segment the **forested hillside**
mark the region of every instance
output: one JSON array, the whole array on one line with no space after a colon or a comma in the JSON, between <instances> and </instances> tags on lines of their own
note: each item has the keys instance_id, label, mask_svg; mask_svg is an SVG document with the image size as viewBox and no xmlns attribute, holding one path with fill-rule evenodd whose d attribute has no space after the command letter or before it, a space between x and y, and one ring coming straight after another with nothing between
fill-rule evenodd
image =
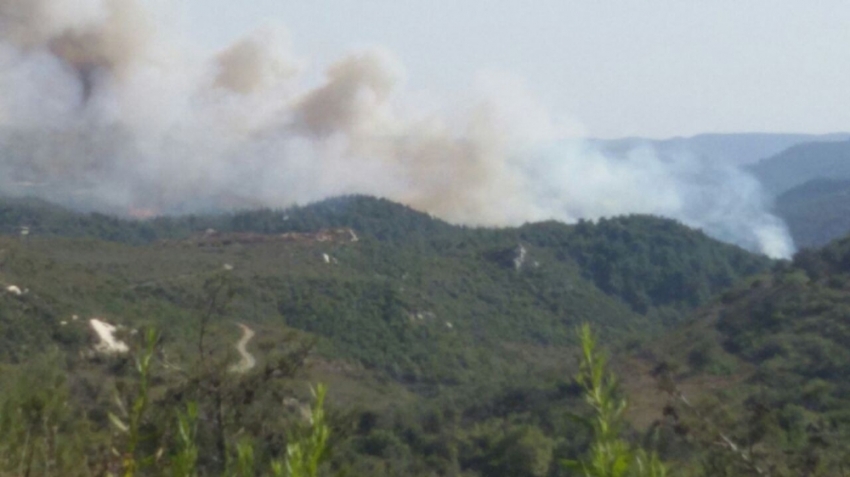
<instances>
[{"instance_id":1,"label":"forested hillside","mask_svg":"<svg viewBox=\"0 0 850 477\"><path fill-rule=\"evenodd\" d=\"M833 243L821 250L800 252L792 262L723 294L719 303L704 310L702 318L669 335L665 340L658 368L683 389L694 394L691 401L677 400L669 413L694 442L718 440L721 433L747 451L750 462L727 452L702 453L705 459L714 459L726 475L756 475L753 468L758 467L772 475L841 475L850 457L850 420L847 379L850 374L850 329L848 325L850 304L850 237ZM681 447L676 452L688 454Z\"/></svg>"},{"instance_id":2,"label":"forested hillside","mask_svg":"<svg viewBox=\"0 0 850 477\"><path fill-rule=\"evenodd\" d=\"M771 268L772 262L665 219L637 216L568 225L550 222L503 229L482 229L453 226L394 203L367 197L346 197L282 211L264 210L213 216L176 217L137 222L96 215L79 215L45 203L7 200L2 209L2 226L11 233L0 240L0 282L9 289L0 298L0 352L10 409L30 401L53 414L35 414L66 429L88 426L71 445L106 446L115 438L105 409L117 413L114 394L130 398L137 388L132 360L121 356L106 357L92 351L91 317L119 326L117 334L140 353L140 337L149 326L159 331L150 392L158 410L167 413L195 401L201 408L200 434L220 439L201 443L205 473L221 470L243 431L252 436L258 464L276 458L298 411L280 413L280 401L305 403L306 382L328 382L331 425L338 431L329 467L356 475L559 475L558 459L579 455L588 438L587 430L566 416L582 407L573 382L575 328L589 322L610 346L636 347L686 319L693 310L738 281ZM237 361L238 322L257 332L249 346L257 366L243 376L226 373ZM78 459L108 462L109 458L63 447L68 468ZM170 433L165 414L150 415L151 432L165 439ZM18 427L0 428L0 437L27 430L26 421L14 421ZM58 386L50 396L34 393L45 386ZM33 387L31 378L54 383ZM280 414L280 421L268 421L268 414Z\"/></svg>"}]
</instances>

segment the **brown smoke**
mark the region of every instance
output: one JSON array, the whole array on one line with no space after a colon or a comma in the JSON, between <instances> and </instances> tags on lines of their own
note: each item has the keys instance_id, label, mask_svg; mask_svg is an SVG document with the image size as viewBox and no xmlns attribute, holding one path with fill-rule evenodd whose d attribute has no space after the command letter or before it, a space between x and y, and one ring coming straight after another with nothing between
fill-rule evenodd
<instances>
[{"instance_id":1,"label":"brown smoke","mask_svg":"<svg viewBox=\"0 0 850 477\"><path fill-rule=\"evenodd\" d=\"M280 82L291 78L298 72L299 68L295 61L281 56L270 47L282 41L273 32L265 31L239 41L223 51L216 56L218 71L215 81L216 86L242 94L250 94L264 90Z\"/></svg>"},{"instance_id":2,"label":"brown smoke","mask_svg":"<svg viewBox=\"0 0 850 477\"><path fill-rule=\"evenodd\" d=\"M116 0L97 2L59 2L48 0L0 0L0 38L13 44L25 51L46 49L75 71L82 84L84 100L91 95L95 75L100 73L107 77L123 75L130 64L143 56L150 40L153 30L145 11L133 0ZM88 3L90 8L79 17L71 9L81 6Z\"/></svg>"},{"instance_id":3,"label":"brown smoke","mask_svg":"<svg viewBox=\"0 0 850 477\"><path fill-rule=\"evenodd\" d=\"M337 132L348 133L363 133L380 129L384 126L381 122L388 120L387 115L388 102L396 86L400 76L390 58L384 53L371 51L348 57L331 66L327 72L327 83L307 94L295 109L296 118L308 133L319 136L326 136Z\"/></svg>"}]
</instances>

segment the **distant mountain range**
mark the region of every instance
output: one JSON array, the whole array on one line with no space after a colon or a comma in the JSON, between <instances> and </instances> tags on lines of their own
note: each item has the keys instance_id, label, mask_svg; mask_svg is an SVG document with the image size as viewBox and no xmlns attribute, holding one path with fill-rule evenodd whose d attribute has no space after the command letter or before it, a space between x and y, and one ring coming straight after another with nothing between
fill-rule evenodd
<instances>
[{"instance_id":1,"label":"distant mountain range","mask_svg":"<svg viewBox=\"0 0 850 477\"><path fill-rule=\"evenodd\" d=\"M773 156L747 166L748 170L758 179L774 202L774 213L784 219L797 246L806 248L819 247L850 232L850 141L812 142L795 145Z\"/></svg>"},{"instance_id":2,"label":"distant mountain range","mask_svg":"<svg viewBox=\"0 0 850 477\"><path fill-rule=\"evenodd\" d=\"M835 142L819 142L798 144L778 154L755 163L748 168L761 182L767 191L772 195L777 196L814 179L830 179L835 180L850 179L850 141L837 141Z\"/></svg>"},{"instance_id":3,"label":"distant mountain range","mask_svg":"<svg viewBox=\"0 0 850 477\"><path fill-rule=\"evenodd\" d=\"M640 147L653 147L660 155L690 154L703 159L731 165L742 165L754 163L777 154L793 146L806 143L826 143L850 140L850 133L835 133L819 135L807 134L759 133L733 133L731 134L702 134L690 137L677 137L658 140L637 137L605 140L592 138L591 142L607 154L621 155Z\"/></svg>"},{"instance_id":4,"label":"distant mountain range","mask_svg":"<svg viewBox=\"0 0 850 477\"><path fill-rule=\"evenodd\" d=\"M824 246L831 241L850 233L850 179L834 179L816 178L795 187L781 194L775 199L774 212L785 221L798 248L815 248Z\"/></svg>"}]
</instances>

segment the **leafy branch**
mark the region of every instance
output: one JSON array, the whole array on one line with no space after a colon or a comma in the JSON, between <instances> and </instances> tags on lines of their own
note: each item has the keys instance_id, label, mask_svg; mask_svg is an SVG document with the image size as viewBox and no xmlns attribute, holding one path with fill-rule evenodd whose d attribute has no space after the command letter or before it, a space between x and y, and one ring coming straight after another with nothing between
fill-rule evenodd
<instances>
[{"instance_id":1,"label":"leafy branch","mask_svg":"<svg viewBox=\"0 0 850 477\"><path fill-rule=\"evenodd\" d=\"M627 401L617 395L618 382L616 376L608 370L608 359L598 348L597 341L589 325L585 324L578 330L581 346L581 357L580 368L576 380L585 392L585 399L594 411L594 417L588 421L593 431L593 438L587 458L580 460L562 460L564 466L586 477L665 477L668 471L655 452L648 452L629 443L620 437L620 431L623 425L623 415L627 407Z\"/></svg>"}]
</instances>

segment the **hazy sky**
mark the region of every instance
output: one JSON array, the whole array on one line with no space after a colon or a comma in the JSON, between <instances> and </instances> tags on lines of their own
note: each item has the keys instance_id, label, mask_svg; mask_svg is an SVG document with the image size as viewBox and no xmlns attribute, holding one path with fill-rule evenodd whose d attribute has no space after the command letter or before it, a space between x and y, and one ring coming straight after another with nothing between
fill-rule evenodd
<instances>
[{"instance_id":1,"label":"hazy sky","mask_svg":"<svg viewBox=\"0 0 850 477\"><path fill-rule=\"evenodd\" d=\"M721 131L782 131L823 132L850 129L850 2L839 0L796 1L780 0L586 0L582 1L552 0L187 0L179 24L207 48L218 48L264 23L283 24L289 29L296 54L309 59L317 69L357 46L382 45L394 52L407 68L409 88L451 95L469 86L478 71L495 71L516 74L554 113L579 120L591 136L666 136Z\"/></svg>"}]
</instances>

